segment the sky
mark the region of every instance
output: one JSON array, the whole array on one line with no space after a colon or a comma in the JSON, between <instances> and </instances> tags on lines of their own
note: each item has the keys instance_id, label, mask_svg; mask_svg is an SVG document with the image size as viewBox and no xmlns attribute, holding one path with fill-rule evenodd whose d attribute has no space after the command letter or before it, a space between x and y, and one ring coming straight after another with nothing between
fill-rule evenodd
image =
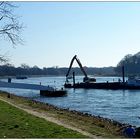
<instances>
[{"instance_id":1,"label":"sky","mask_svg":"<svg viewBox=\"0 0 140 140\"><path fill-rule=\"evenodd\" d=\"M22 32L22 37L24 41L24 45L17 45L14 49L9 42L1 41L1 53L8 54L11 63L16 66L20 66L20 64L24 63L30 66L36 65L40 67L51 67L55 66L62 67L69 67L70 62L74 55L77 55L81 62L83 66L92 67L99 67L116 66L119 61L127 54L134 54L140 51L140 2L92 2L13 2L19 7L15 9L15 14L19 16L19 21L24 24L24 28ZM74 66L79 66L75 61Z\"/></svg>"}]
</instances>

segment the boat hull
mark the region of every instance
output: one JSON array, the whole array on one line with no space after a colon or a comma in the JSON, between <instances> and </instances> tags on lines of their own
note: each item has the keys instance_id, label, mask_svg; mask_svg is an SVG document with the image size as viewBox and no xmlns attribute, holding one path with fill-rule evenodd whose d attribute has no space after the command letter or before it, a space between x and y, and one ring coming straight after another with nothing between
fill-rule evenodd
<instances>
[{"instance_id":1,"label":"boat hull","mask_svg":"<svg viewBox=\"0 0 140 140\"><path fill-rule=\"evenodd\" d=\"M60 97L68 95L66 94L68 93L64 90L48 91L49 90L40 90L40 94L41 96L52 97Z\"/></svg>"},{"instance_id":2,"label":"boat hull","mask_svg":"<svg viewBox=\"0 0 140 140\"><path fill-rule=\"evenodd\" d=\"M17 76L16 79L27 79L27 77L25 76Z\"/></svg>"},{"instance_id":3,"label":"boat hull","mask_svg":"<svg viewBox=\"0 0 140 140\"><path fill-rule=\"evenodd\" d=\"M77 83L73 85L71 84L65 84L64 87L67 88L77 88L92 89L110 89L114 90L125 89L140 89L140 86L128 85L127 83L115 82L109 82L111 83L108 82L106 83Z\"/></svg>"}]
</instances>

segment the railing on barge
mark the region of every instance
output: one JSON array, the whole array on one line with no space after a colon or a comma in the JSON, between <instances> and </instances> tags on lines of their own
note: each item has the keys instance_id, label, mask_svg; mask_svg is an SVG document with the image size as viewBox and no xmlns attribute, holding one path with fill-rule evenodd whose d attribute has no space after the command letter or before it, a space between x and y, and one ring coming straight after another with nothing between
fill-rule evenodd
<instances>
[{"instance_id":1,"label":"railing on barge","mask_svg":"<svg viewBox=\"0 0 140 140\"><path fill-rule=\"evenodd\" d=\"M122 83L124 82L113 82L99 83L87 83L81 82L83 83L77 83L73 84L65 83L64 86L66 88L78 88L93 89L111 89L115 90L119 89L117 90L122 89L130 89L131 91L131 89L135 90L136 89L140 89L140 86L130 85L126 83L128 82Z\"/></svg>"}]
</instances>

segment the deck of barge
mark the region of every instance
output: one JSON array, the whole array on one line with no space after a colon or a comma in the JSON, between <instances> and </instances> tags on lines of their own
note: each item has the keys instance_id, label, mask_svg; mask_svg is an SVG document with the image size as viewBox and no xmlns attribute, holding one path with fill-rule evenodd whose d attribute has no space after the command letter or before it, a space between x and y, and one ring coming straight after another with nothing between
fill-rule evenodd
<instances>
[{"instance_id":1,"label":"deck of barge","mask_svg":"<svg viewBox=\"0 0 140 140\"><path fill-rule=\"evenodd\" d=\"M77 88L92 89L111 89L115 90L124 89L140 89L140 86L128 85L127 83L117 82L113 82L99 83L87 83L81 82L83 83L77 83L73 84L65 83L64 86L66 88Z\"/></svg>"}]
</instances>

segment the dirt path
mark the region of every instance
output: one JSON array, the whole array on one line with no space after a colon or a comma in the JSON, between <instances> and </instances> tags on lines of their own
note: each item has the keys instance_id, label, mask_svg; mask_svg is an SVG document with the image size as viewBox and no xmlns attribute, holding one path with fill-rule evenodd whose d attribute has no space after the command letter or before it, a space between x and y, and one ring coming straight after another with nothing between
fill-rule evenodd
<instances>
[{"instance_id":1,"label":"dirt path","mask_svg":"<svg viewBox=\"0 0 140 140\"><path fill-rule=\"evenodd\" d=\"M89 133L78 128L72 126L61 121L54 117L50 116L45 111L41 112L37 111L39 110L34 110L30 108L29 107L14 103L11 101L4 98L0 97L0 100L5 102L13 106L22 110L23 110L28 113L36 116L40 118L44 118L46 120L57 124L62 126L66 128L68 128L83 134L84 135L85 135L91 138L101 139L101 137L96 136Z\"/></svg>"}]
</instances>

